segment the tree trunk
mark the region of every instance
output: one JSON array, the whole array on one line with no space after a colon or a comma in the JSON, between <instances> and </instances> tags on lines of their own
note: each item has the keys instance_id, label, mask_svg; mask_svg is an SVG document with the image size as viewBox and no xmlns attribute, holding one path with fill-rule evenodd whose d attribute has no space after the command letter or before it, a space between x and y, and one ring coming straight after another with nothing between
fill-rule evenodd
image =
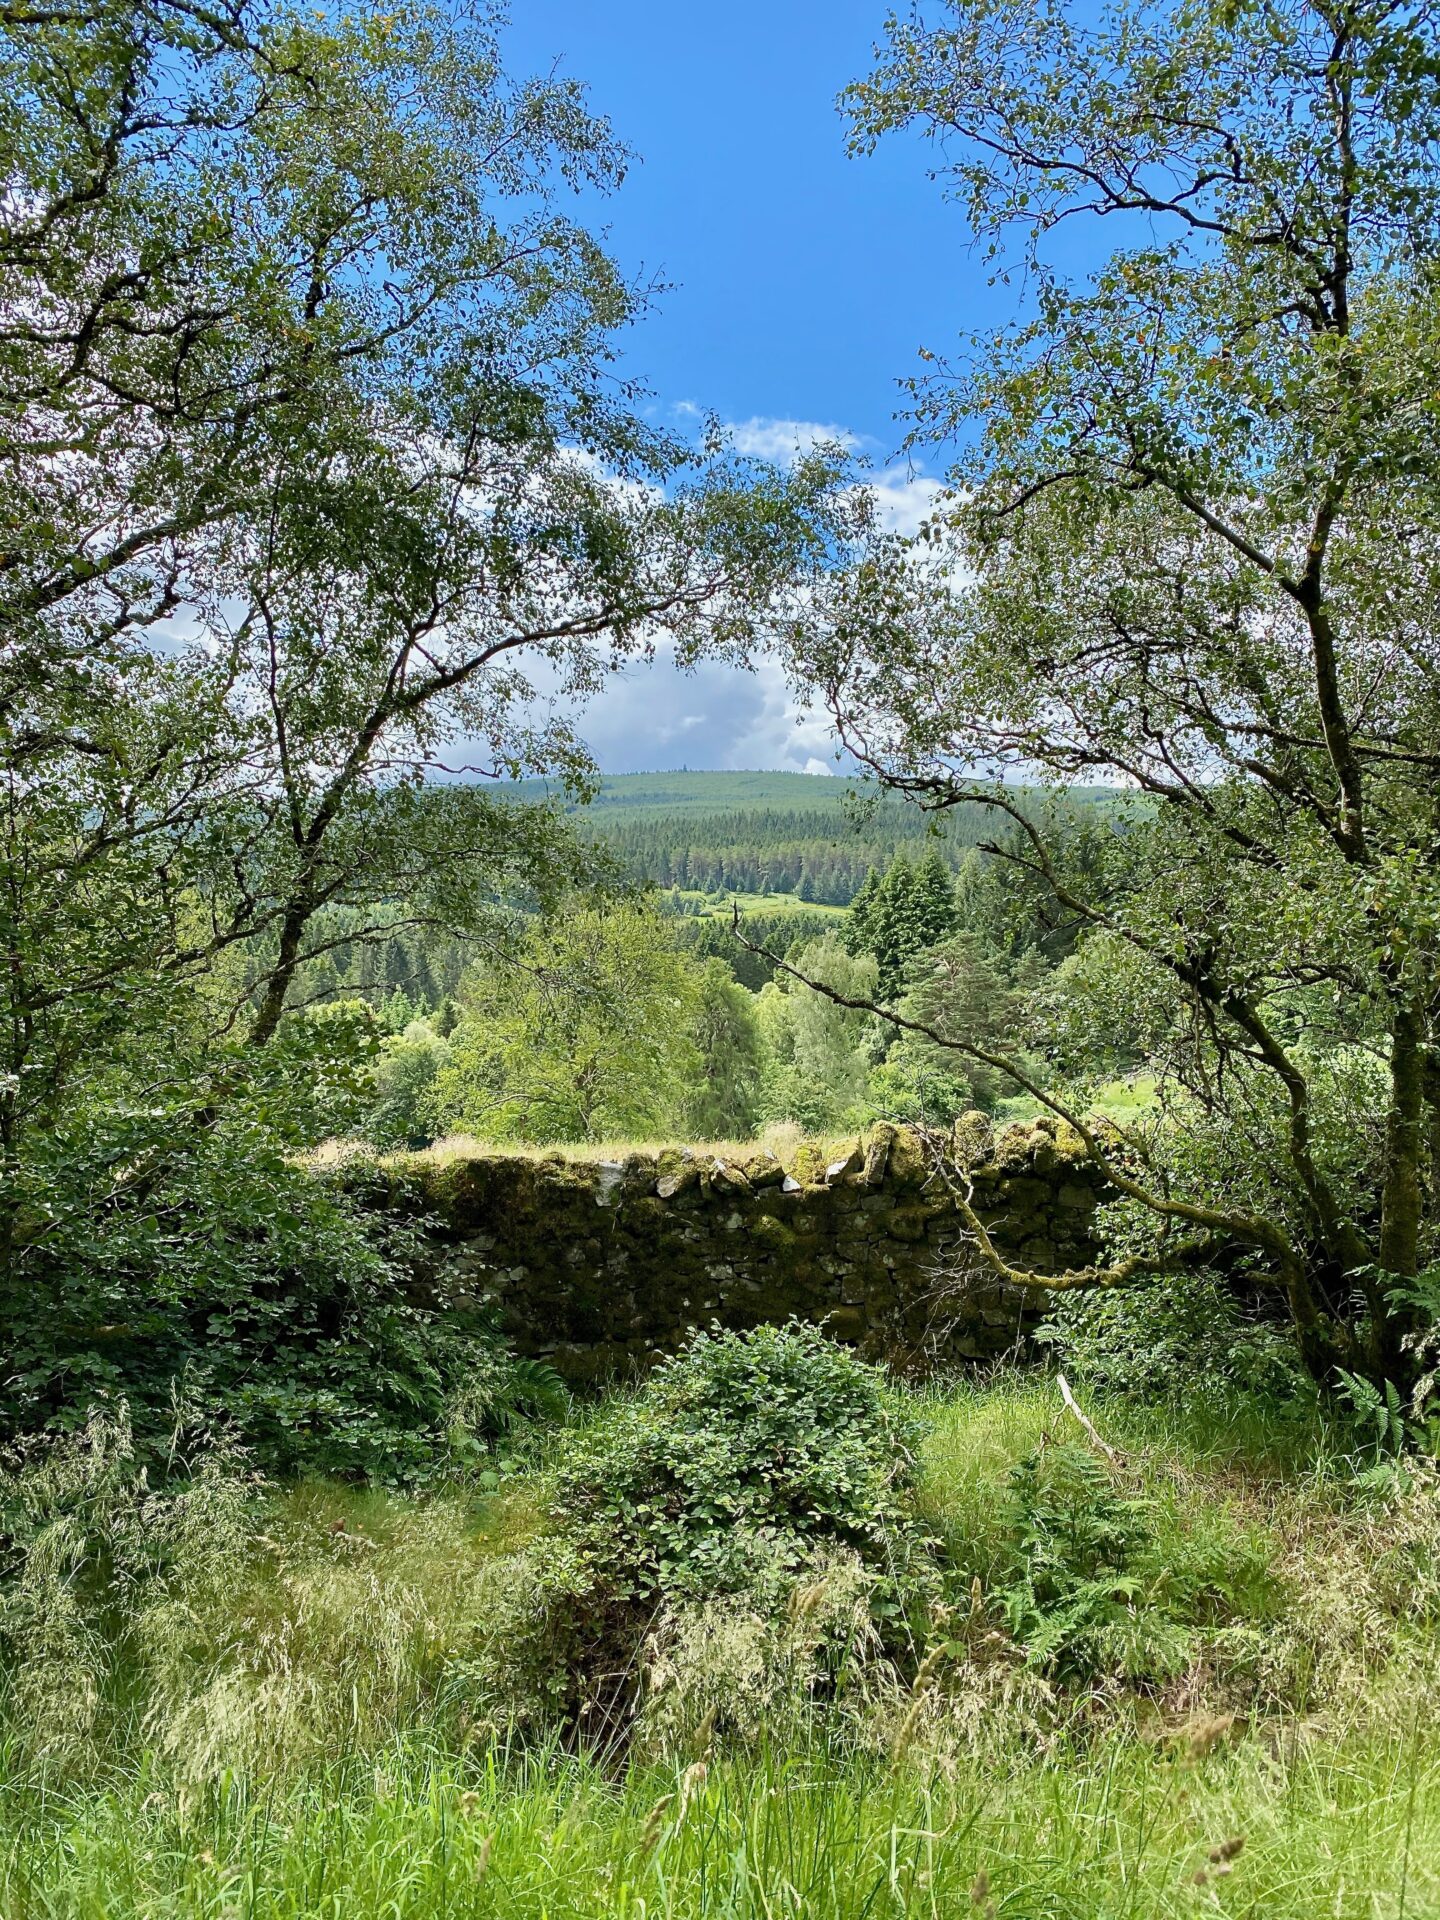
<instances>
[{"instance_id":1,"label":"tree trunk","mask_svg":"<svg viewBox=\"0 0 1440 1920\"><path fill-rule=\"evenodd\" d=\"M283 919L275 965L270 973L248 1037L248 1045L257 1048L264 1047L272 1039L282 1017L288 992L298 967L301 944L306 927L315 911L315 901L303 895L293 899Z\"/></svg>"},{"instance_id":2,"label":"tree trunk","mask_svg":"<svg viewBox=\"0 0 1440 1920\"><path fill-rule=\"evenodd\" d=\"M1292 1324L1302 1363L1315 1381L1323 1383L1332 1377L1336 1368L1352 1358L1344 1341L1343 1333L1319 1306L1315 1288L1302 1262L1292 1255L1281 1261Z\"/></svg>"},{"instance_id":3,"label":"tree trunk","mask_svg":"<svg viewBox=\"0 0 1440 1920\"><path fill-rule=\"evenodd\" d=\"M1397 1002L1392 1038L1390 1062L1390 1104L1386 1119L1379 1256L1382 1291L1391 1276L1412 1280L1418 1271L1419 1249L1424 1214L1423 1161L1425 1142L1426 1033L1423 1011L1412 996ZM1371 1364L1388 1379L1400 1372L1402 1338L1411 1316L1386 1309L1382 1299L1373 1317Z\"/></svg>"}]
</instances>

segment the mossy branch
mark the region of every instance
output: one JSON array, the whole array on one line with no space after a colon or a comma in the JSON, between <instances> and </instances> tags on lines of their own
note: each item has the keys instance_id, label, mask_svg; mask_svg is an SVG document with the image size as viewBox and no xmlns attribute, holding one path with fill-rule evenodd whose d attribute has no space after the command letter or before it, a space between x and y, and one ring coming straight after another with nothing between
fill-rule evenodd
<instances>
[{"instance_id":1,"label":"mossy branch","mask_svg":"<svg viewBox=\"0 0 1440 1920\"><path fill-rule=\"evenodd\" d=\"M1213 1248L1218 1238L1233 1237L1272 1252L1286 1271L1296 1264L1287 1235L1274 1223L1252 1213L1206 1206L1158 1193L1133 1177L1104 1149L1094 1124L1041 1085L1014 1058L943 1033L931 1025L864 996L846 994L810 977L780 955L747 939L741 930L738 907L732 911L732 931L739 944L812 991L849 1010L869 1012L899 1030L916 1034L936 1045L1006 1075L1054 1115L1073 1128L1085 1148L1087 1158L1121 1197L1132 1200L1164 1222L1177 1222L1205 1230L1203 1241L1183 1243L1187 1261L1198 1247ZM988 1263L1004 1279L1057 1291L1120 1284L1143 1273L1169 1270L1183 1248L1160 1255L1133 1255L1113 1267L1076 1269L1053 1277L1012 1268L999 1253L967 1199L957 1193L957 1205Z\"/></svg>"}]
</instances>

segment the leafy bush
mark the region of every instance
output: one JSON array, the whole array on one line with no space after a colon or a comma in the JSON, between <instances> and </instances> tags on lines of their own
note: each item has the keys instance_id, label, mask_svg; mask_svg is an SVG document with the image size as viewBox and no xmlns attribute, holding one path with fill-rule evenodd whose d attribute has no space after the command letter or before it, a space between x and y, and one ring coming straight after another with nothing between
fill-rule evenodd
<instances>
[{"instance_id":1,"label":"leafy bush","mask_svg":"<svg viewBox=\"0 0 1440 1920\"><path fill-rule=\"evenodd\" d=\"M554 1486L554 1538L546 1547L550 1695L592 1739L632 1738L641 1708L643 1738L672 1743L701 1720L741 1735L834 1693L855 1666L888 1673L888 1652L910 1650L939 1570L915 1515L918 1425L892 1402L882 1373L807 1325L794 1323L742 1333L712 1331L659 1365L638 1393L566 1440Z\"/></svg>"},{"instance_id":2,"label":"leafy bush","mask_svg":"<svg viewBox=\"0 0 1440 1920\"><path fill-rule=\"evenodd\" d=\"M1150 1400L1205 1391L1221 1397L1242 1393L1281 1403L1310 1395L1288 1330L1250 1318L1230 1287L1214 1274L1186 1274L1115 1289L1062 1293L1055 1297L1039 1337L1053 1347L1069 1372L1100 1389Z\"/></svg>"},{"instance_id":3,"label":"leafy bush","mask_svg":"<svg viewBox=\"0 0 1440 1920\"><path fill-rule=\"evenodd\" d=\"M822 1550L847 1549L879 1577L894 1577L921 1549L913 1515L917 1429L892 1403L881 1372L806 1325L795 1323L740 1333L717 1331L695 1337L684 1352L661 1363L637 1396L570 1442L556 1485L557 1516L562 1529L615 1594L649 1605L663 1596L701 1598L744 1590L773 1570L793 1578Z\"/></svg>"},{"instance_id":4,"label":"leafy bush","mask_svg":"<svg viewBox=\"0 0 1440 1920\"><path fill-rule=\"evenodd\" d=\"M886 1060L875 1069L870 1080L869 1106L876 1118L934 1127L947 1127L976 1104L972 1087L965 1075L947 1071L919 1050L902 1044L893 1048Z\"/></svg>"},{"instance_id":5,"label":"leafy bush","mask_svg":"<svg viewBox=\"0 0 1440 1920\"><path fill-rule=\"evenodd\" d=\"M482 1489L496 1488L503 1476L526 1462L545 1425L563 1420L571 1409L570 1393L561 1375L545 1361L515 1355L496 1340L476 1343L467 1355L465 1372L448 1403L445 1427L451 1466L462 1473L469 1472Z\"/></svg>"},{"instance_id":6,"label":"leafy bush","mask_svg":"<svg viewBox=\"0 0 1440 1920\"><path fill-rule=\"evenodd\" d=\"M438 1130L437 1080L450 1055L448 1045L424 1019L408 1021L402 1032L383 1041L376 1071L375 1101L365 1123L366 1137L381 1151L403 1148L422 1148L431 1144Z\"/></svg>"},{"instance_id":7,"label":"leafy bush","mask_svg":"<svg viewBox=\"0 0 1440 1920\"><path fill-rule=\"evenodd\" d=\"M475 1313L430 1311L412 1299L404 1270L411 1233L366 1212L354 1193L296 1163L280 1093L262 1082L232 1095L223 1118L212 1122L184 1107L155 1114L119 1104L97 1108L29 1154L10 1192L10 1258L0 1266L0 1321L6 1326L6 1365L0 1372L0 1440L82 1426L97 1401L127 1401L138 1449L154 1463L167 1448L176 1391L231 1433L268 1472L313 1471L393 1482L412 1480L448 1461L452 1405L476 1364L487 1365L499 1344L489 1323Z\"/></svg>"}]
</instances>

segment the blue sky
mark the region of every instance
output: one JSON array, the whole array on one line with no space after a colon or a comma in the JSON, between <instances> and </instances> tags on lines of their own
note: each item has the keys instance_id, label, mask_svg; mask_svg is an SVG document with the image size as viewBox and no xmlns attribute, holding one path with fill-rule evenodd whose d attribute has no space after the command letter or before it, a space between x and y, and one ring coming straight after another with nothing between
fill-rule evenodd
<instances>
[{"instance_id":1,"label":"blue sky","mask_svg":"<svg viewBox=\"0 0 1440 1920\"><path fill-rule=\"evenodd\" d=\"M608 224L612 249L627 267L656 273L673 286L629 346L629 369L646 379L663 416L696 405L736 424L742 446L778 454L799 422L844 430L887 476L886 495L898 523L918 516L928 483L898 463L897 379L916 368L918 347L942 348L971 327L1003 318L1015 295L989 287L959 212L926 177L928 148L918 139L892 139L869 159L848 159L836 93L868 70L872 45L882 30L886 0L555 0L516 0L506 43L512 72L559 69L588 83L594 104L639 156L620 194L587 214ZM773 665L749 674L712 668L684 677L665 665L629 673L588 709L581 726L606 772L725 766L834 769L824 723L797 714Z\"/></svg>"},{"instance_id":2,"label":"blue sky","mask_svg":"<svg viewBox=\"0 0 1440 1920\"><path fill-rule=\"evenodd\" d=\"M518 0L508 38L513 69L544 69L553 61L591 87L592 100L641 158L605 212L617 255L676 284L635 338L633 358L664 402L697 401L736 421L765 416L842 424L883 454L898 443L896 377L916 367L915 348L953 336L977 310L992 305L960 219L924 177L926 151L920 140L893 140L868 160L848 160L835 95L869 68L871 47L883 24L885 0L604 0Z\"/></svg>"}]
</instances>

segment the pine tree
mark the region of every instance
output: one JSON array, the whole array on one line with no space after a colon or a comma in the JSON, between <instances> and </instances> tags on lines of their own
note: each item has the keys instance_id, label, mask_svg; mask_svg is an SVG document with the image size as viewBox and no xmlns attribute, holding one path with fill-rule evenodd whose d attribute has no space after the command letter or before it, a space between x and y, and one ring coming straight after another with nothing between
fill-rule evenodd
<instances>
[{"instance_id":1,"label":"pine tree","mask_svg":"<svg viewBox=\"0 0 1440 1920\"><path fill-rule=\"evenodd\" d=\"M872 952L875 913L881 878L875 868L870 867L851 902L849 916L843 935L843 944L849 954L856 955Z\"/></svg>"},{"instance_id":2,"label":"pine tree","mask_svg":"<svg viewBox=\"0 0 1440 1920\"><path fill-rule=\"evenodd\" d=\"M929 947L944 939L956 929L957 909L954 885L950 868L938 847L932 847L915 872L914 895L916 926L921 935L920 947Z\"/></svg>"},{"instance_id":3,"label":"pine tree","mask_svg":"<svg viewBox=\"0 0 1440 1920\"><path fill-rule=\"evenodd\" d=\"M852 904L845 942L850 953L868 953L877 961L879 994L883 999L892 999L904 989L907 971L918 954L948 937L957 921L954 888L947 865L938 849L933 849L918 868L904 852L896 854L881 878L871 871Z\"/></svg>"}]
</instances>

